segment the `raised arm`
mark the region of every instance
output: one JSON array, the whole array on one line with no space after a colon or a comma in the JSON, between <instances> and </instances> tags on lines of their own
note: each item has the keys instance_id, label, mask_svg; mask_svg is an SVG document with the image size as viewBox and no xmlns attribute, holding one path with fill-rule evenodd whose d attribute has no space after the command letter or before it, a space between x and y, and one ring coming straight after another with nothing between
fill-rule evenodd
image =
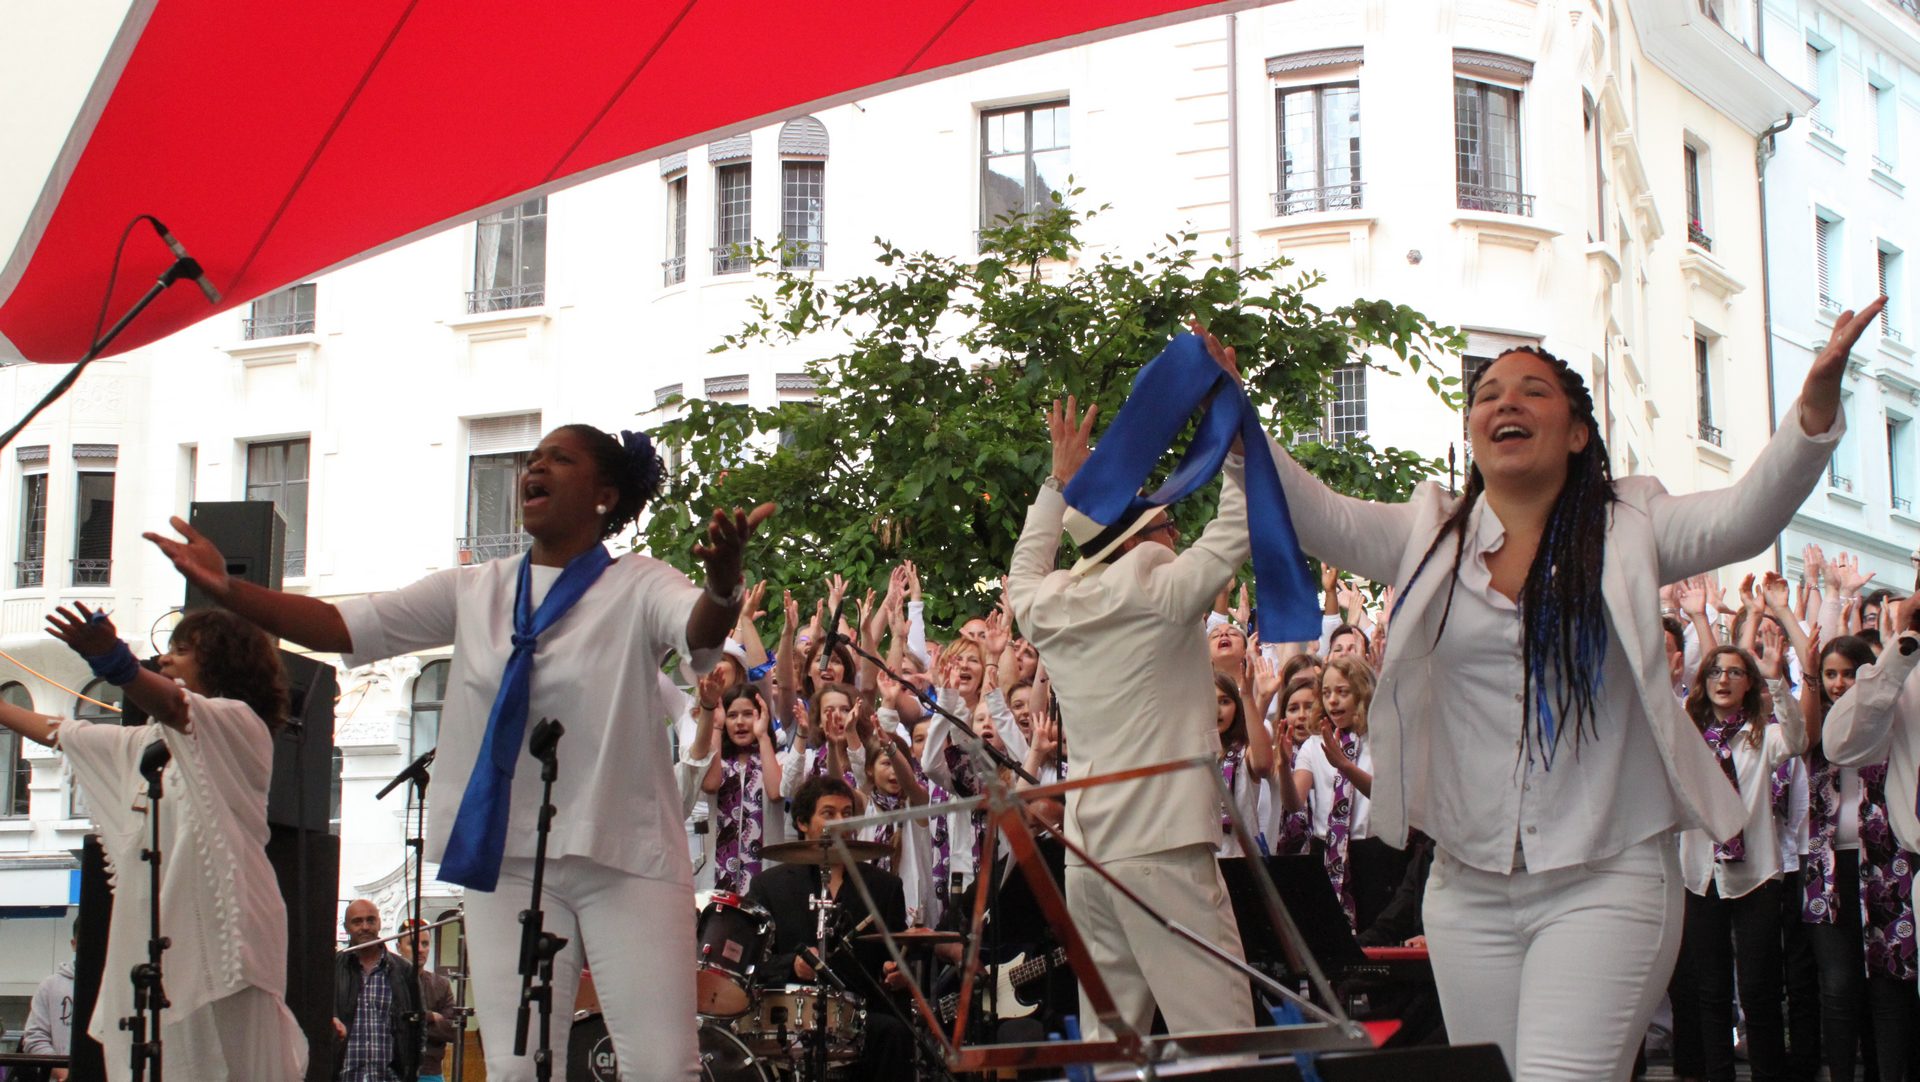
<instances>
[{"instance_id":1,"label":"raised arm","mask_svg":"<svg viewBox=\"0 0 1920 1082\"><path fill-rule=\"evenodd\" d=\"M705 564L706 576L705 590L695 604L686 624L686 642L689 649L697 651L721 647L736 622L743 600L743 555L745 545L757 527L777 509L776 504L764 503L747 512L736 506L730 511L715 509L703 540L695 544L692 554Z\"/></svg>"},{"instance_id":2,"label":"raised arm","mask_svg":"<svg viewBox=\"0 0 1920 1082\"><path fill-rule=\"evenodd\" d=\"M1022 627L1027 627L1036 589L1056 567L1066 506L1063 490L1091 454L1089 442L1099 406L1089 406L1083 418L1078 411L1077 397L1070 395L1064 405L1055 399L1048 413L1048 426L1052 449L1052 472L1034 498L1012 556L1006 590L1015 616Z\"/></svg>"},{"instance_id":3,"label":"raised arm","mask_svg":"<svg viewBox=\"0 0 1920 1082\"><path fill-rule=\"evenodd\" d=\"M226 559L216 546L177 515L169 523L180 536L178 540L153 531L142 535L162 551L186 580L223 606L277 637L295 642L312 650L331 653L350 653L353 647L347 626L336 606L321 599L264 588L230 575Z\"/></svg>"},{"instance_id":4,"label":"raised arm","mask_svg":"<svg viewBox=\"0 0 1920 1082\"><path fill-rule=\"evenodd\" d=\"M1861 667L1855 685L1831 707L1824 726L1823 747L1828 759L1840 766L1865 766L1885 759L1893 743L1893 725L1920 723L1920 685L1909 679L1920 659L1920 603L1909 597L1897 605L1894 612L1903 630L1885 646L1876 664Z\"/></svg>"},{"instance_id":5,"label":"raised arm","mask_svg":"<svg viewBox=\"0 0 1920 1082\"><path fill-rule=\"evenodd\" d=\"M62 606L47 617L48 632L86 659L96 675L121 688L126 699L146 712L155 720L177 730L186 730L188 722L187 691L173 680L140 666L106 615L77 603L72 611Z\"/></svg>"}]
</instances>

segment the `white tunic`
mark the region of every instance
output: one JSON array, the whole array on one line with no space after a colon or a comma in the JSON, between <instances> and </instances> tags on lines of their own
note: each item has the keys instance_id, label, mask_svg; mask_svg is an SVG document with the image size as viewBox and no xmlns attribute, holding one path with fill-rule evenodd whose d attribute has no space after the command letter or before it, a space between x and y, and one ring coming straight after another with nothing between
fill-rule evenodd
<instances>
[{"instance_id":1,"label":"white tunic","mask_svg":"<svg viewBox=\"0 0 1920 1082\"><path fill-rule=\"evenodd\" d=\"M304 1074L307 1041L284 1003L287 941L286 908L267 855L266 795L272 766L272 737L259 717L243 702L187 694L189 731L181 732L156 723L133 727L73 720L62 722L56 738L86 799L103 844L115 895L100 993L87 1032L104 1046L107 1077L116 1082L130 1077L129 1036L118 1024L133 1011L130 969L147 958L151 871L139 855L151 840L145 779L138 773L142 754L154 741L164 741L171 753L160 804L163 933L172 943L162 956L163 985L171 1004L162 1015L167 1075L197 1082L238 1082L221 1050L251 1041L246 1062L280 1064L289 1080ZM215 1007L251 989L271 1002L264 1015L276 1022L242 1034L214 1034Z\"/></svg>"},{"instance_id":2,"label":"white tunic","mask_svg":"<svg viewBox=\"0 0 1920 1082\"><path fill-rule=\"evenodd\" d=\"M711 669L721 648L690 652L685 641L685 625L702 591L668 564L630 553L615 560L576 604L539 638L534 657L526 733L544 716L562 722L549 857L579 856L634 876L690 883L691 873L669 742L661 736L658 720L667 715L656 676L668 650L678 651L696 673ZM440 861L481 744L509 654L519 560L497 560L475 567L438 572L397 591L348 600L338 606L354 645L347 666L451 644L454 651L440 730L426 843L426 860ZM505 857L533 858L541 783L538 763L522 753L513 779ZM545 580L558 570L533 568Z\"/></svg>"},{"instance_id":3,"label":"white tunic","mask_svg":"<svg viewBox=\"0 0 1920 1082\"><path fill-rule=\"evenodd\" d=\"M1309 802L1312 834L1315 838L1326 840L1328 833L1330 812L1334 803L1333 789L1336 781L1343 777L1329 759L1322 737L1317 734L1308 738L1296 752L1295 769L1310 772L1313 779ZM1351 796L1349 834L1350 841L1372 837L1370 822L1371 800L1349 782L1347 788ZM1363 736L1358 739L1355 761L1360 770L1372 774L1374 769L1370 742Z\"/></svg>"},{"instance_id":4,"label":"white tunic","mask_svg":"<svg viewBox=\"0 0 1920 1082\"><path fill-rule=\"evenodd\" d=\"M1702 897L1711 882L1722 899L1738 898L1785 873L1783 850L1793 846L1791 839L1783 846L1784 828L1772 812L1771 779L1780 764L1806 751L1806 729L1794 699L1779 680L1771 683L1778 723L1765 725L1758 747L1751 744L1745 730L1731 737L1733 763L1747 820L1742 832L1744 859L1737 861L1716 861L1714 841L1701 829L1690 829L1680 833L1680 866L1687 890Z\"/></svg>"}]
</instances>

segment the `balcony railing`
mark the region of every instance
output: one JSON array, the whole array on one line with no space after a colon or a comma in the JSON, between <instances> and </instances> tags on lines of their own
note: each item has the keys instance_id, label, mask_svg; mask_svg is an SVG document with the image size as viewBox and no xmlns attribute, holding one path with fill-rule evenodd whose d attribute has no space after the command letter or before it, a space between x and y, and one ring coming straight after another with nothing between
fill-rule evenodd
<instances>
[{"instance_id":1,"label":"balcony railing","mask_svg":"<svg viewBox=\"0 0 1920 1082\"><path fill-rule=\"evenodd\" d=\"M1904 513L1911 514L1913 509L1911 499L1899 496L1894 496L1890 498L1892 509Z\"/></svg>"},{"instance_id":2,"label":"balcony railing","mask_svg":"<svg viewBox=\"0 0 1920 1082\"><path fill-rule=\"evenodd\" d=\"M1890 341L1896 343L1904 344L1904 336L1902 331L1898 327L1884 326L1881 331L1881 335L1884 340Z\"/></svg>"},{"instance_id":3,"label":"balcony railing","mask_svg":"<svg viewBox=\"0 0 1920 1082\"><path fill-rule=\"evenodd\" d=\"M1820 309L1825 312L1837 312L1841 310L1838 300L1823 291L1817 295L1817 302Z\"/></svg>"},{"instance_id":4,"label":"balcony railing","mask_svg":"<svg viewBox=\"0 0 1920 1082\"><path fill-rule=\"evenodd\" d=\"M1364 181L1318 187L1293 189L1272 193L1273 214L1280 216L1335 210L1354 210L1363 208Z\"/></svg>"},{"instance_id":5,"label":"balcony railing","mask_svg":"<svg viewBox=\"0 0 1920 1082\"><path fill-rule=\"evenodd\" d=\"M1879 171L1890 176L1894 171L1894 167L1893 163L1881 155L1875 154L1872 159L1872 163L1874 168Z\"/></svg>"},{"instance_id":6,"label":"balcony railing","mask_svg":"<svg viewBox=\"0 0 1920 1082\"><path fill-rule=\"evenodd\" d=\"M1460 209L1492 212L1532 217L1534 209L1534 198L1532 194L1474 184L1457 183L1457 204Z\"/></svg>"},{"instance_id":7,"label":"balcony railing","mask_svg":"<svg viewBox=\"0 0 1920 1082\"><path fill-rule=\"evenodd\" d=\"M111 559L88 558L72 560L72 586L104 586L110 584Z\"/></svg>"},{"instance_id":8,"label":"balcony railing","mask_svg":"<svg viewBox=\"0 0 1920 1082\"><path fill-rule=\"evenodd\" d=\"M532 541L531 537L523 533L509 534L473 535L455 538L460 564L464 566L478 564L522 554L530 549Z\"/></svg>"},{"instance_id":9,"label":"balcony railing","mask_svg":"<svg viewBox=\"0 0 1920 1082\"><path fill-rule=\"evenodd\" d=\"M533 307L544 304L544 282L526 285L508 286L474 290L467 293L467 310L469 314L476 314Z\"/></svg>"},{"instance_id":10,"label":"balcony railing","mask_svg":"<svg viewBox=\"0 0 1920 1082\"><path fill-rule=\"evenodd\" d=\"M39 558L16 561L16 588L29 588L44 586L44 560Z\"/></svg>"},{"instance_id":11,"label":"balcony railing","mask_svg":"<svg viewBox=\"0 0 1920 1082\"><path fill-rule=\"evenodd\" d=\"M250 317L243 319L243 340L252 340L273 337L313 333L315 328L315 317L311 314L265 317Z\"/></svg>"},{"instance_id":12,"label":"balcony railing","mask_svg":"<svg viewBox=\"0 0 1920 1082\"><path fill-rule=\"evenodd\" d=\"M1689 242L1696 245L1709 252L1712 250L1712 239L1696 221L1688 225L1688 236Z\"/></svg>"},{"instance_id":13,"label":"balcony railing","mask_svg":"<svg viewBox=\"0 0 1920 1082\"><path fill-rule=\"evenodd\" d=\"M1723 430L1703 420L1698 423L1698 438L1716 447L1723 447Z\"/></svg>"},{"instance_id":14,"label":"balcony railing","mask_svg":"<svg viewBox=\"0 0 1920 1082\"><path fill-rule=\"evenodd\" d=\"M1817 134L1831 140L1835 133L1833 127L1817 116L1811 114L1808 118L1813 131Z\"/></svg>"},{"instance_id":15,"label":"balcony railing","mask_svg":"<svg viewBox=\"0 0 1920 1082\"><path fill-rule=\"evenodd\" d=\"M751 267L750 252L742 245L713 246L710 250L713 260L713 272L715 275L747 272Z\"/></svg>"},{"instance_id":16,"label":"balcony railing","mask_svg":"<svg viewBox=\"0 0 1920 1082\"><path fill-rule=\"evenodd\" d=\"M1851 494L1854 490L1853 480L1830 470L1828 477L1829 486L1836 491Z\"/></svg>"},{"instance_id":17,"label":"balcony railing","mask_svg":"<svg viewBox=\"0 0 1920 1082\"><path fill-rule=\"evenodd\" d=\"M662 264L664 275L664 284L668 286L679 284L685 281L686 273L686 259L684 255L680 255L664 260Z\"/></svg>"},{"instance_id":18,"label":"balcony railing","mask_svg":"<svg viewBox=\"0 0 1920 1082\"><path fill-rule=\"evenodd\" d=\"M782 267L786 269L823 270L826 241L815 239L813 240L787 240L782 243Z\"/></svg>"}]
</instances>

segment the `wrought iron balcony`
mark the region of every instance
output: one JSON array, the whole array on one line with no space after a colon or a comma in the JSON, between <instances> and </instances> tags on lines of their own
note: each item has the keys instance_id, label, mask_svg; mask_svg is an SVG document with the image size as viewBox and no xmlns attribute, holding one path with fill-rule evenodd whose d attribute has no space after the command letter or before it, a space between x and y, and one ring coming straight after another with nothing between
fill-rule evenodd
<instances>
[{"instance_id":1,"label":"wrought iron balcony","mask_svg":"<svg viewBox=\"0 0 1920 1082\"><path fill-rule=\"evenodd\" d=\"M111 559L88 558L72 560L72 586L103 586L110 585Z\"/></svg>"},{"instance_id":2,"label":"wrought iron balcony","mask_svg":"<svg viewBox=\"0 0 1920 1082\"><path fill-rule=\"evenodd\" d=\"M1829 486L1836 491L1851 494L1854 490L1853 480L1830 470L1828 477Z\"/></svg>"},{"instance_id":3,"label":"wrought iron balcony","mask_svg":"<svg viewBox=\"0 0 1920 1082\"><path fill-rule=\"evenodd\" d=\"M1809 115L1808 119L1813 131L1824 138L1831 140L1835 133L1833 127L1816 115Z\"/></svg>"},{"instance_id":4,"label":"wrought iron balcony","mask_svg":"<svg viewBox=\"0 0 1920 1082\"><path fill-rule=\"evenodd\" d=\"M745 245L714 246L710 250L713 260L713 274L723 274L742 273L748 271L751 266L750 253Z\"/></svg>"},{"instance_id":5,"label":"wrought iron balcony","mask_svg":"<svg viewBox=\"0 0 1920 1082\"><path fill-rule=\"evenodd\" d=\"M1892 509L1904 513L1911 514L1913 509L1911 499L1899 496L1894 496L1890 498Z\"/></svg>"},{"instance_id":6,"label":"wrought iron balcony","mask_svg":"<svg viewBox=\"0 0 1920 1082\"><path fill-rule=\"evenodd\" d=\"M1837 312L1841 310L1839 302L1832 296L1824 292L1820 292L1817 297L1817 302L1820 309L1826 312Z\"/></svg>"},{"instance_id":7,"label":"wrought iron balcony","mask_svg":"<svg viewBox=\"0 0 1920 1082\"><path fill-rule=\"evenodd\" d=\"M44 561L41 557L16 561L16 588L30 588L44 586Z\"/></svg>"},{"instance_id":8,"label":"wrought iron balcony","mask_svg":"<svg viewBox=\"0 0 1920 1082\"><path fill-rule=\"evenodd\" d=\"M1903 333L1899 328L1888 326L1884 326L1881 331L1881 335L1884 340L1904 344L1904 337Z\"/></svg>"},{"instance_id":9,"label":"wrought iron balcony","mask_svg":"<svg viewBox=\"0 0 1920 1082\"><path fill-rule=\"evenodd\" d=\"M1293 189L1272 193L1273 210L1276 216L1288 216L1296 214L1336 210L1354 210L1363 208L1364 181L1310 188Z\"/></svg>"},{"instance_id":10,"label":"wrought iron balcony","mask_svg":"<svg viewBox=\"0 0 1920 1082\"><path fill-rule=\"evenodd\" d=\"M544 282L525 285L509 286L473 290L467 293L467 310L469 314L476 314L533 307L545 304Z\"/></svg>"},{"instance_id":11,"label":"wrought iron balcony","mask_svg":"<svg viewBox=\"0 0 1920 1082\"><path fill-rule=\"evenodd\" d=\"M1723 430L1703 420L1698 423L1698 435L1701 440L1717 447L1723 447Z\"/></svg>"},{"instance_id":12,"label":"wrought iron balcony","mask_svg":"<svg viewBox=\"0 0 1920 1082\"><path fill-rule=\"evenodd\" d=\"M243 340L252 340L273 337L313 333L315 328L315 317L311 314L265 317L248 317L243 319Z\"/></svg>"},{"instance_id":13,"label":"wrought iron balcony","mask_svg":"<svg viewBox=\"0 0 1920 1082\"><path fill-rule=\"evenodd\" d=\"M1892 162L1878 154L1875 154L1872 159L1872 164L1875 169L1890 176L1894 171L1894 166Z\"/></svg>"},{"instance_id":14,"label":"wrought iron balcony","mask_svg":"<svg viewBox=\"0 0 1920 1082\"><path fill-rule=\"evenodd\" d=\"M461 566L480 564L497 559L513 557L527 552L531 546L532 538L524 533L504 534L474 535L455 538Z\"/></svg>"},{"instance_id":15,"label":"wrought iron balcony","mask_svg":"<svg viewBox=\"0 0 1920 1082\"><path fill-rule=\"evenodd\" d=\"M823 270L825 240L785 240L782 245L782 267L788 269Z\"/></svg>"},{"instance_id":16,"label":"wrought iron balcony","mask_svg":"<svg viewBox=\"0 0 1920 1082\"><path fill-rule=\"evenodd\" d=\"M304 549L287 549L284 554L283 576L289 578L304 577L307 573Z\"/></svg>"},{"instance_id":17,"label":"wrought iron balcony","mask_svg":"<svg viewBox=\"0 0 1920 1082\"><path fill-rule=\"evenodd\" d=\"M1688 238L1689 242L1709 252L1712 250L1712 238L1704 230L1698 222L1690 222L1688 228Z\"/></svg>"},{"instance_id":18,"label":"wrought iron balcony","mask_svg":"<svg viewBox=\"0 0 1920 1082\"><path fill-rule=\"evenodd\" d=\"M1531 217L1534 211L1534 198L1532 194L1468 183L1457 183L1457 204L1460 209L1492 212Z\"/></svg>"},{"instance_id":19,"label":"wrought iron balcony","mask_svg":"<svg viewBox=\"0 0 1920 1082\"><path fill-rule=\"evenodd\" d=\"M686 275L686 259L684 255L679 255L663 261L662 265L664 273L664 285L671 286L684 282Z\"/></svg>"}]
</instances>

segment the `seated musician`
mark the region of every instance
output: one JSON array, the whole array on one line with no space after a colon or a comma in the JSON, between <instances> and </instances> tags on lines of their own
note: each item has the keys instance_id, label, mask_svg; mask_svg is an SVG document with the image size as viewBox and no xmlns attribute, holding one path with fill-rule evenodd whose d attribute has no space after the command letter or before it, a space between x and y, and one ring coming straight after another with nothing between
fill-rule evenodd
<instances>
[{"instance_id":1,"label":"seated musician","mask_svg":"<svg viewBox=\"0 0 1920 1082\"><path fill-rule=\"evenodd\" d=\"M817 915L808 903L819 887L818 874L828 875L828 890L839 905L827 961L830 974L867 1002L862 1052L850 1071L851 1078L889 1081L912 1077L914 1041L910 1030L879 1001L887 995L880 982L887 953L880 943L854 945L839 938L872 932L873 924L862 925L870 914L858 890L845 884L846 870L842 865L771 864L753 878L746 896L766 909L775 919L773 954L763 972L771 983L834 983L818 974ZM855 815L855 795L841 777L816 776L802 784L792 799L791 811L798 836L810 840L822 837L828 824ZM865 863L856 869L880 909L875 922L894 932L906 928L904 893L900 878Z\"/></svg>"}]
</instances>

